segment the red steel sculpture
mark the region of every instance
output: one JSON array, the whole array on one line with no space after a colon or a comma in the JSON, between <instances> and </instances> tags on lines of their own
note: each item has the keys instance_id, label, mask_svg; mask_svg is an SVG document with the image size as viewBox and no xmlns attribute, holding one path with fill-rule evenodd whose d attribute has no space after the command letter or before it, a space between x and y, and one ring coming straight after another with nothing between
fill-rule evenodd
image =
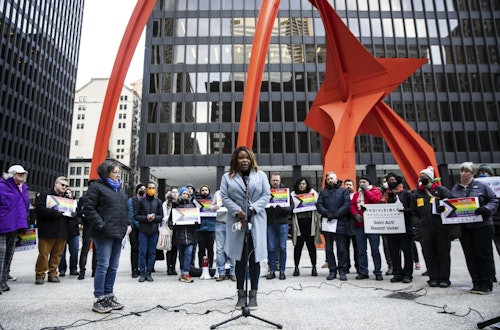
<instances>
[{"instance_id":1,"label":"red steel sculpture","mask_svg":"<svg viewBox=\"0 0 500 330\"><path fill-rule=\"evenodd\" d=\"M437 164L432 147L422 138L382 100L386 97L415 71L428 61L425 59L374 58L357 40L326 0L309 0L319 11L325 27L327 52L325 78L315 100L305 121L307 125L321 134L323 141L323 172L335 171L340 178L355 178L355 136L362 134L371 134L385 139L410 187L415 188L420 169L432 165L437 172ZM155 0L139 0L130 21L122 41L113 70L105 99L92 162L91 177L95 177L97 165L105 159L108 145L101 141L109 141L109 136L121 88L130 62L141 33L154 6ZM256 27L245 90L237 144L252 147L262 76L273 26L279 8L280 0L263 0Z\"/></svg>"}]
</instances>

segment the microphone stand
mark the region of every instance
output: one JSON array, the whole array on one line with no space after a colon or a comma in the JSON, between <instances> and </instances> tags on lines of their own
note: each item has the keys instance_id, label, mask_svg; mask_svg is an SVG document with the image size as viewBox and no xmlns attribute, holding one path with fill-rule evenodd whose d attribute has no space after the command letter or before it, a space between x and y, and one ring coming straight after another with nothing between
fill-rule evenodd
<instances>
[{"instance_id":1,"label":"microphone stand","mask_svg":"<svg viewBox=\"0 0 500 330\"><path fill-rule=\"evenodd\" d=\"M498 316L491 319L487 320L486 321L477 323L477 327L480 329L482 329L490 325L492 325L496 323L500 322L500 316Z\"/></svg>"},{"instance_id":2,"label":"microphone stand","mask_svg":"<svg viewBox=\"0 0 500 330\"><path fill-rule=\"evenodd\" d=\"M243 256L246 256L247 259L245 265L245 296L246 294L245 306L241 308L242 314L236 316L228 319L217 324L211 325L209 329L214 329L219 326L238 319L242 317L252 317L281 329L284 327L281 325L251 314L250 308L248 306L248 299L249 295L248 284L248 272L250 259L250 255L254 252L253 250L249 252L249 240L252 239L250 230L249 228L250 218L247 213L244 222L245 224L242 228L244 228L245 232L244 244L243 249ZM246 187L244 204L246 207L245 209L248 213L249 208L248 205L250 200L248 190L248 177L244 177Z\"/></svg>"}]
</instances>

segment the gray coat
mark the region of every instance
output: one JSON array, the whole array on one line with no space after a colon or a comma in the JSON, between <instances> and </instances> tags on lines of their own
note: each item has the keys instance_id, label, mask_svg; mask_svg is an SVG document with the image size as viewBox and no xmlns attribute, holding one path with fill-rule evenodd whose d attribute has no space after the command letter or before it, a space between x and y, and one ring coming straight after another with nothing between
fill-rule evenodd
<instances>
[{"instance_id":1,"label":"gray coat","mask_svg":"<svg viewBox=\"0 0 500 330\"><path fill-rule=\"evenodd\" d=\"M234 230L232 225L240 221L235 215L240 209L245 210L244 204L246 188L243 179L240 174L236 174L233 178L229 178L229 173L225 173L222 178L220 188L223 204L228 210L227 214L225 251L229 258L240 261L244 243L245 231ZM255 250L255 261L258 262L267 258L267 220L265 208L269 201L270 197L270 185L266 174L261 171L250 171L248 188L251 207L255 210L255 214L251 219L252 226L251 233Z\"/></svg>"}]
</instances>

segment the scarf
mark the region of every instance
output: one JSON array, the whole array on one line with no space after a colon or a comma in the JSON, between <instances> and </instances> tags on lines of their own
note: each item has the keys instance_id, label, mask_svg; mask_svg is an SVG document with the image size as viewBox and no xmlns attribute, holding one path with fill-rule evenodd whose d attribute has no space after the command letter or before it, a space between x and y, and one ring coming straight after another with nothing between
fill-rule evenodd
<instances>
[{"instance_id":1,"label":"scarf","mask_svg":"<svg viewBox=\"0 0 500 330\"><path fill-rule=\"evenodd\" d=\"M119 178L117 181L115 181L108 177L107 179L106 177L106 183L116 192L117 192L121 185L121 182Z\"/></svg>"},{"instance_id":2,"label":"scarf","mask_svg":"<svg viewBox=\"0 0 500 330\"><path fill-rule=\"evenodd\" d=\"M383 195L380 201L380 203L386 203L388 202L388 198L390 194L397 194L401 193L404 189L402 184L400 184L393 190L389 188L388 187L386 191Z\"/></svg>"}]
</instances>

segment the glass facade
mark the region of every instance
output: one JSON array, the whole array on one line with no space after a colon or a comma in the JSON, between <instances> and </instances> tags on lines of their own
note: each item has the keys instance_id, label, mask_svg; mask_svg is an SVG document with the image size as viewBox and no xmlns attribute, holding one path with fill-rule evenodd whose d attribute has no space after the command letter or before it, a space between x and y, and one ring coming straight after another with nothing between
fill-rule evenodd
<instances>
[{"instance_id":1,"label":"glass facade","mask_svg":"<svg viewBox=\"0 0 500 330\"><path fill-rule=\"evenodd\" d=\"M500 89L500 0L331 0L331 4L352 32L375 57L429 58L427 63L384 100L433 147L439 164L456 164L464 161L500 163L499 103ZM230 156L236 145L247 71L261 1L255 0L159 0L156 5L147 27L142 120L140 158L143 167L160 166L223 166L228 164ZM253 149L258 156L259 164L266 166L288 166L321 165L321 137L303 123L324 77L326 52L324 27L317 11L307 0L282 0L272 33L262 82ZM394 158L382 138L366 135L356 137L357 165L396 165Z\"/></svg>"},{"instance_id":2,"label":"glass facade","mask_svg":"<svg viewBox=\"0 0 500 330\"><path fill-rule=\"evenodd\" d=\"M0 53L0 133L1 137L0 154L0 169L4 171L14 164L22 164L29 172L28 183L32 191L40 191L51 187L56 177L67 173L70 142L71 123L77 68L84 0L43 0L32 1L0 0L0 36L1 40Z\"/></svg>"}]
</instances>

